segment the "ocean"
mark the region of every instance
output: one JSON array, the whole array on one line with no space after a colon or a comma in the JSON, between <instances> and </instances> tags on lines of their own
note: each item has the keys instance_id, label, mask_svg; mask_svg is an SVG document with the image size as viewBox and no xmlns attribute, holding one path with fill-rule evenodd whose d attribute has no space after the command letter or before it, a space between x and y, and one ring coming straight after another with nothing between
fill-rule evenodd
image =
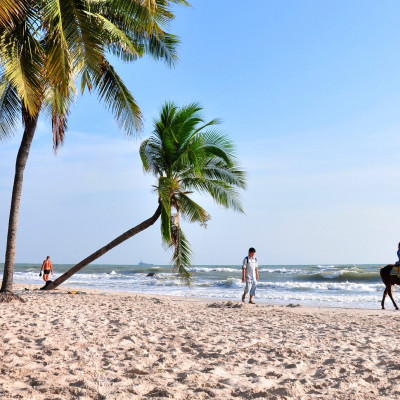
<instances>
[{"instance_id":1,"label":"ocean","mask_svg":"<svg viewBox=\"0 0 400 400\"><path fill-rule=\"evenodd\" d=\"M352 265L268 265L259 267L259 279L255 301L260 302L281 305L295 304L328 307L379 309L384 287L378 271L383 265ZM191 267L193 278L190 288L172 272L172 267L167 265L90 265L66 281L65 285L81 288L92 288L107 292L118 291L214 299L219 300L240 300L244 286L241 280L241 267L230 265L200 265ZM16 283L29 284L42 284L43 280L39 277L40 265L26 264L16 264L14 279ZM71 267L72 265L59 264L54 266L54 279ZM156 274L152 277L146 276L151 272Z\"/></svg>"}]
</instances>

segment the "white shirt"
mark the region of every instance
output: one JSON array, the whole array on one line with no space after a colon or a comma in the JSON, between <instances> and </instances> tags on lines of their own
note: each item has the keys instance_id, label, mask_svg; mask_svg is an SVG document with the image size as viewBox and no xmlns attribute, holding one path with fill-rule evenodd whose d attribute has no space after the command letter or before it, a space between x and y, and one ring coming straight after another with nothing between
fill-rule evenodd
<instances>
[{"instance_id":1,"label":"white shirt","mask_svg":"<svg viewBox=\"0 0 400 400\"><path fill-rule=\"evenodd\" d=\"M251 258L250 256L244 258L242 268L245 269L245 276L246 280L249 279L256 279L256 269L258 269L258 263L256 258L255 257Z\"/></svg>"}]
</instances>

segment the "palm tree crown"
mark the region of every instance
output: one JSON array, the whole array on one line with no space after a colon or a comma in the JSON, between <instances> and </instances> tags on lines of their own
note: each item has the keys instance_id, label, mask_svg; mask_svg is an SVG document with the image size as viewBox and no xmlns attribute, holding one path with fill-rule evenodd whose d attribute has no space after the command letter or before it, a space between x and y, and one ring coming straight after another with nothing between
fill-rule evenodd
<instances>
[{"instance_id":1,"label":"palm tree crown","mask_svg":"<svg viewBox=\"0 0 400 400\"><path fill-rule=\"evenodd\" d=\"M82 93L87 89L96 92L99 98L113 114L118 124L127 134L131 134L142 126L142 115L132 95L109 61L110 56L118 58L126 62L133 61L147 54L157 59L161 59L172 65L177 58L176 49L178 38L164 30L174 17L170 9L171 3L188 5L186 0L23 0L19 9L12 13L9 12L15 1L7 0L0 10L0 138L13 134L16 122L20 120L21 107L26 109L30 116L35 116L43 109L47 110L52 120L54 146L56 150L63 141L69 110L77 91L75 84L79 80Z\"/></svg>"},{"instance_id":2,"label":"palm tree crown","mask_svg":"<svg viewBox=\"0 0 400 400\"><path fill-rule=\"evenodd\" d=\"M231 141L224 135L213 128L220 121L214 119L206 124L201 115L202 108L195 103L179 108L173 103L166 103L162 108L160 118L154 121L154 130L152 136L141 144L140 154L145 171L154 175L158 179L155 187L161 206L161 231L163 242L168 246L174 248L173 259L175 269L183 278L190 279L189 267L192 252L189 244L180 226L180 216L190 222L197 222L204 226L210 219L210 214L188 196L195 191L210 195L216 203L226 208L231 208L239 212L243 212L239 190L246 187L246 177L244 171L240 167L234 154L234 147Z\"/></svg>"}]
</instances>

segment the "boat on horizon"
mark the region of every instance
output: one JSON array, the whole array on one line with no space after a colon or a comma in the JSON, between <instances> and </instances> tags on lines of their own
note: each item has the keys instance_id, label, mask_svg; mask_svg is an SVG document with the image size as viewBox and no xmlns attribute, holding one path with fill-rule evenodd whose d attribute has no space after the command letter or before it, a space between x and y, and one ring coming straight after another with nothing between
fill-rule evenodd
<instances>
[{"instance_id":1,"label":"boat on horizon","mask_svg":"<svg viewBox=\"0 0 400 400\"><path fill-rule=\"evenodd\" d=\"M148 263L146 263L141 260L138 264L138 266L154 266L154 264Z\"/></svg>"}]
</instances>

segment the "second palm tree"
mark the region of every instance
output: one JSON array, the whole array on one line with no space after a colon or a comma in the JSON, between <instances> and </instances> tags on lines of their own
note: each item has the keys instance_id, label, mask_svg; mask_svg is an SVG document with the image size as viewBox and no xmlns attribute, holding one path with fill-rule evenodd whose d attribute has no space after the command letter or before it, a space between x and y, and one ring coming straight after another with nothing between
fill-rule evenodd
<instances>
[{"instance_id":1,"label":"second palm tree","mask_svg":"<svg viewBox=\"0 0 400 400\"><path fill-rule=\"evenodd\" d=\"M154 175L158 181L154 187L158 198L158 206L153 216L118 237L80 262L51 283L46 286L46 290L54 289L81 269L121 243L154 224L161 215L161 233L164 244L174 249L172 259L175 271L189 283L191 275L188 268L191 264L191 248L181 228L180 216L190 222L197 222L204 226L210 220L210 216L205 209L190 198L190 194L197 192L209 194L216 203L239 212L243 212L240 196L240 190L245 188L246 177L234 154L234 147L228 137L215 130L216 120L205 123L201 115L202 108L196 103L180 108L172 103L166 103L162 108L159 119L154 121L154 131L150 138L144 141L140 147L140 154L145 171Z\"/></svg>"}]
</instances>

